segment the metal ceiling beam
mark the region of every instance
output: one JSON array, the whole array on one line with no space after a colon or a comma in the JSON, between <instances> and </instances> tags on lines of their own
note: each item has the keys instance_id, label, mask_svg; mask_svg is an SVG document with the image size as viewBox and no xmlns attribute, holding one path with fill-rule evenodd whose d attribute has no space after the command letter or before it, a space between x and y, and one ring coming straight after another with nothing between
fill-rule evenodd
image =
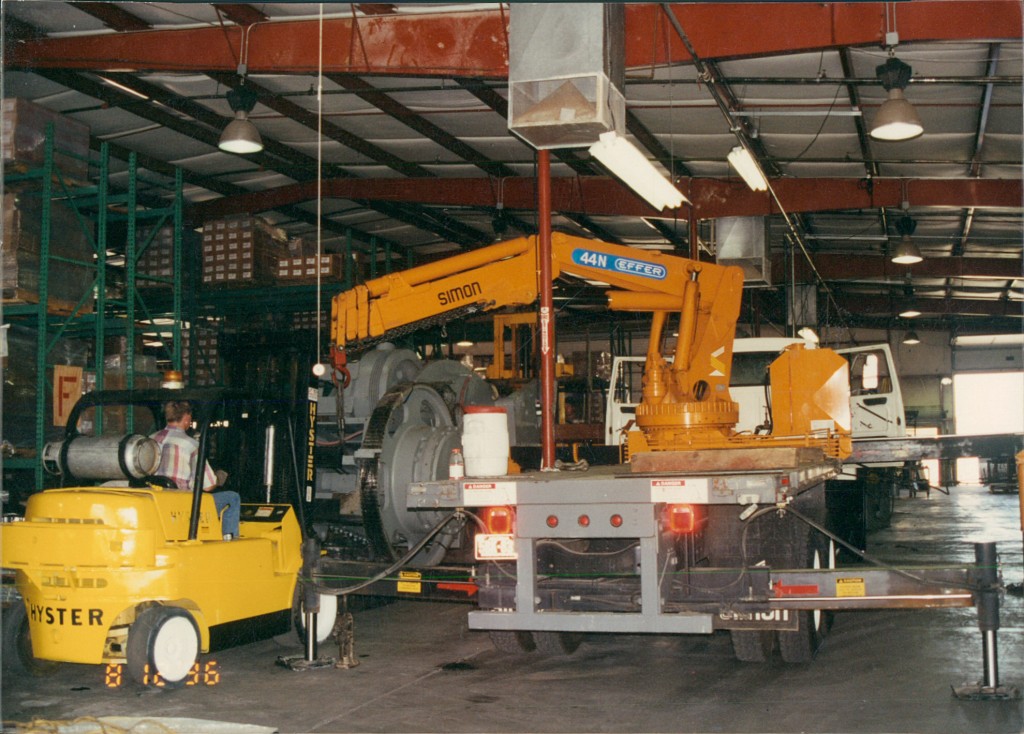
<instances>
[{"instance_id":1,"label":"metal ceiling beam","mask_svg":"<svg viewBox=\"0 0 1024 734\"><path fill-rule=\"evenodd\" d=\"M515 171L506 165L492 160L469 145L386 94L376 89L368 82L354 74L327 74L327 78L342 87L353 92L363 100L381 110L389 116L482 170L486 174L500 178L515 175Z\"/></svg>"},{"instance_id":2,"label":"metal ceiling beam","mask_svg":"<svg viewBox=\"0 0 1024 734\"><path fill-rule=\"evenodd\" d=\"M918 297L916 301L923 315L914 319L901 320L907 327L928 320L943 316L986 316L1016 319L1019 325L1024 317L1024 310L1021 302L956 298L931 299ZM884 298L868 299L862 294L845 293L840 290L834 293L839 306L849 311L864 316L887 315L896 320L896 314L892 303Z\"/></svg>"},{"instance_id":3,"label":"metal ceiling beam","mask_svg":"<svg viewBox=\"0 0 1024 734\"><path fill-rule=\"evenodd\" d=\"M213 6L219 13L232 22L240 26L250 26L269 20L268 16L251 5L239 3L214 3Z\"/></svg>"},{"instance_id":4,"label":"metal ceiling beam","mask_svg":"<svg viewBox=\"0 0 1024 734\"><path fill-rule=\"evenodd\" d=\"M421 216L414 207L399 203L367 202L367 207L453 242L467 246L475 246L490 239L487 235L453 220L441 220L425 213ZM315 184L317 176L316 160L288 146L264 136L264 152L251 154L244 157L302 182ZM118 83L164 105L184 113L216 130L227 124L227 120L206 107L168 92L164 89L129 74L111 74L106 75ZM150 106L135 113L200 140L216 148L219 140L219 133L210 131ZM351 173L333 163L322 166L323 175L337 178L352 177ZM90 96L100 93L132 101L132 97L94 82ZM82 75L66 74L84 83ZM363 202L365 198L356 196L350 198ZM48 74L61 74L61 72L44 72Z\"/></svg>"},{"instance_id":5,"label":"metal ceiling beam","mask_svg":"<svg viewBox=\"0 0 1024 734\"><path fill-rule=\"evenodd\" d=\"M127 11L122 4L108 2L76 2L73 7L101 21L108 27L116 31L141 31L148 30L152 27L150 23Z\"/></svg>"},{"instance_id":6,"label":"metal ceiling beam","mask_svg":"<svg viewBox=\"0 0 1024 734\"><path fill-rule=\"evenodd\" d=\"M837 211L901 206L905 192L912 206L997 207L1020 211L1023 189L1022 180L947 179L874 179L868 187L863 179L778 179L771 182L789 212ZM492 179L429 179L331 179L321 182L323 196L329 198L416 203L441 206L495 206L495 196ZM557 211L609 216L674 217L676 212L658 212L616 180L606 177L552 178L552 206ZM680 181L680 190L687 192L694 204L694 216L703 219L731 216L767 216L779 213L767 193L750 191L741 179L695 179ZM318 189L311 181L193 205L198 212L209 211L212 216L249 211L263 211L315 199ZM534 178L518 177L502 179L502 196L505 209L535 210L537 202Z\"/></svg>"},{"instance_id":7,"label":"metal ceiling beam","mask_svg":"<svg viewBox=\"0 0 1024 734\"><path fill-rule=\"evenodd\" d=\"M248 78L245 82L246 87L256 92L259 102L278 113L297 122L314 131L321 130L325 136L355 151L404 175L412 177L434 177L433 173L417 164L411 163L345 130L336 124L326 119L320 121L316 113L306 109L274 93ZM235 88L242 86L242 79L235 73L210 72L209 76L225 86Z\"/></svg>"},{"instance_id":8,"label":"metal ceiling beam","mask_svg":"<svg viewBox=\"0 0 1024 734\"><path fill-rule=\"evenodd\" d=\"M822 276L832 281L845 281L867 279L892 279L892 287L902 287L902 282L895 282L911 270L915 278L952 278L1007 279L1024 277L1024 260L1018 257L1006 258L958 257L927 258L919 263L909 266L895 264L883 255L860 255L817 253L814 257L815 266ZM810 279L811 274L805 262L801 260L795 264L796 282L804 282ZM776 273L787 273L784 257L780 254L773 257L771 270Z\"/></svg>"},{"instance_id":9,"label":"metal ceiling beam","mask_svg":"<svg viewBox=\"0 0 1024 734\"><path fill-rule=\"evenodd\" d=\"M972 157L968 175L977 179L981 175L982 153L992 103L993 91L993 85L987 84L983 90L976 123ZM969 207L963 213L961 231L953 247L952 255L961 255L965 250L975 215L975 208ZM994 43L989 45L989 60L987 70L989 77L994 74L998 66L1001 46Z\"/></svg>"},{"instance_id":10,"label":"metal ceiling beam","mask_svg":"<svg viewBox=\"0 0 1024 734\"><path fill-rule=\"evenodd\" d=\"M639 119L633 112L626 110L626 123L627 129L674 177L689 177L693 175L689 167L669 151L658 139Z\"/></svg>"},{"instance_id":11,"label":"metal ceiling beam","mask_svg":"<svg viewBox=\"0 0 1024 734\"><path fill-rule=\"evenodd\" d=\"M508 78L507 13L502 10L476 10L464 12L325 19L323 26L325 72ZM695 49L705 59L745 58L853 46L883 46L886 4L880 2L794 3L680 3L671 9L683 26L700 31L694 38ZM235 26L146 31L31 41L7 45L4 64L9 68L70 68L81 69L235 71L244 29ZM1010 0L952 0L898 4L900 42L1021 38L1021 4ZM248 60L249 73L309 73L318 70L319 20L260 22L250 28ZM659 29L659 6L637 3L626 8L626 67L641 67L690 62L682 42L651 43Z\"/></svg>"}]
</instances>

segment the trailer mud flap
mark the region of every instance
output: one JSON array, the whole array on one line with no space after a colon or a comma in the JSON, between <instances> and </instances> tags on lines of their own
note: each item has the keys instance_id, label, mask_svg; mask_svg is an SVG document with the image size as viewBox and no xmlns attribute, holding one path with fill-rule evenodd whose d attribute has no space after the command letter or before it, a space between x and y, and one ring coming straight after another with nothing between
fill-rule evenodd
<instances>
[{"instance_id":1,"label":"trailer mud flap","mask_svg":"<svg viewBox=\"0 0 1024 734\"><path fill-rule=\"evenodd\" d=\"M785 609L774 609L770 610L745 612L732 610L722 612L714 617L714 629L757 630L770 630L793 631L798 629L798 616L797 612Z\"/></svg>"}]
</instances>

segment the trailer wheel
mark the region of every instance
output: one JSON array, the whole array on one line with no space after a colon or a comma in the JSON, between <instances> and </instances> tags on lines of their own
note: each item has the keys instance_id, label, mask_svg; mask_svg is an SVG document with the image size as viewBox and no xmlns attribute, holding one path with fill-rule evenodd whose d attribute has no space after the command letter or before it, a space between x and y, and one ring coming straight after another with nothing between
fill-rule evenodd
<instances>
[{"instance_id":1,"label":"trailer wheel","mask_svg":"<svg viewBox=\"0 0 1024 734\"><path fill-rule=\"evenodd\" d=\"M159 605L148 608L139 615L129 629L126 654L128 675L139 684L175 688L184 685L189 673L197 662L200 649L200 639L198 627L191 614L183 608Z\"/></svg>"},{"instance_id":2,"label":"trailer wheel","mask_svg":"<svg viewBox=\"0 0 1024 734\"><path fill-rule=\"evenodd\" d=\"M36 677L45 677L53 674L61 667L59 662L36 658L33 653L28 618L23 600L19 599L3 609L2 628L2 650L3 672L7 674L26 674Z\"/></svg>"},{"instance_id":3,"label":"trailer wheel","mask_svg":"<svg viewBox=\"0 0 1024 734\"><path fill-rule=\"evenodd\" d=\"M775 640L776 636L774 630L739 630L733 629L730 633L734 654L738 661L752 663L764 663L770 660L775 647Z\"/></svg>"},{"instance_id":4,"label":"trailer wheel","mask_svg":"<svg viewBox=\"0 0 1024 734\"><path fill-rule=\"evenodd\" d=\"M577 650L582 641L582 634L562 632L533 632L533 638L537 651L546 655L570 655Z\"/></svg>"},{"instance_id":5,"label":"trailer wheel","mask_svg":"<svg viewBox=\"0 0 1024 734\"><path fill-rule=\"evenodd\" d=\"M502 653L509 654L522 654L532 652L536 650L536 646L533 635L527 631L495 630L489 630L489 636L491 641L496 650Z\"/></svg>"},{"instance_id":6,"label":"trailer wheel","mask_svg":"<svg viewBox=\"0 0 1024 734\"><path fill-rule=\"evenodd\" d=\"M818 610L796 612L799 627L792 631L778 631L778 638L781 657L785 663L807 663L811 661L820 647L831 626L833 617L831 612ZM795 542L792 567L797 568L801 567L818 569L835 567L835 546L833 540L820 538L816 532L812 539L810 527L799 531L799 541Z\"/></svg>"}]
</instances>

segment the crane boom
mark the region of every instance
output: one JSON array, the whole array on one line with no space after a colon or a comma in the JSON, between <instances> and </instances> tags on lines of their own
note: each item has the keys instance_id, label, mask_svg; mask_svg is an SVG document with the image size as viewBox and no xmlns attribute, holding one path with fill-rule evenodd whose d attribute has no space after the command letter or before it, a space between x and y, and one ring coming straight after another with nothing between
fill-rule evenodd
<instances>
[{"instance_id":1,"label":"crane boom","mask_svg":"<svg viewBox=\"0 0 1024 734\"><path fill-rule=\"evenodd\" d=\"M552 235L552 279L564 274L606 284L609 309L653 313L641 404L637 407L636 421L643 434L637 445L642 450L722 447L736 440L733 428L738 419L738 407L729 394L733 342L743 289L742 269L556 233ZM337 295L332 302L331 336L334 349L343 356L345 351L407 331L411 326L440 323L473 312L533 304L538 296L538 240L534 237L523 237L374 279ZM661 352L666 322L672 313L679 313L678 336L671 361ZM794 430L803 431L803 423L796 423ZM831 379L827 365L823 380Z\"/></svg>"}]
</instances>

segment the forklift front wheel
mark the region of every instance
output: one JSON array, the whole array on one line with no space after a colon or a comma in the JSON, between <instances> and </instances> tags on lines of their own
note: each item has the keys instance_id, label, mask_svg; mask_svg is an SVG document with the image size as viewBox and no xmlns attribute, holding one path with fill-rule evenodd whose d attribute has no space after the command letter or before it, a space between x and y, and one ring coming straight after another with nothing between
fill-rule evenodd
<instances>
[{"instance_id":1,"label":"forklift front wheel","mask_svg":"<svg viewBox=\"0 0 1024 734\"><path fill-rule=\"evenodd\" d=\"M320 609L316 619L316 639L318 644L324 643L331 635L338 616L338 597L330 594L319 594ZM296 586L296 594L292 614L294 626L301 642L305 642L305 608L301 598L301 584Z\"/></svg>"},{"instance_id":2,"label":"forklift front wheel","mask_svg":"<svg viewBox=\"0 0 1024 734\"><path fill-rule=\"evenodd\" d=\"M200 639L198 627L191 614L183 608L159 605L148 608L139 615L129 629L126 658L129 677L143 685L176 688L184 685L190 672L197 661L200 650Z\"/></svg>"},{"instance_id":3,"label":"forklift front wheel","mask_svg":"<svg viewBox=\"0 0 1024 734\"><path fill-rule=\"evenodd\" d=\"M53 674L60 668L60 663L35 657L33 653L28 618L24 603L19 597L9 606L4 608L2 614L2 652L3 672L9 674L26 673L34 677L45 677Z\"/></svg>"}]
</instances>

